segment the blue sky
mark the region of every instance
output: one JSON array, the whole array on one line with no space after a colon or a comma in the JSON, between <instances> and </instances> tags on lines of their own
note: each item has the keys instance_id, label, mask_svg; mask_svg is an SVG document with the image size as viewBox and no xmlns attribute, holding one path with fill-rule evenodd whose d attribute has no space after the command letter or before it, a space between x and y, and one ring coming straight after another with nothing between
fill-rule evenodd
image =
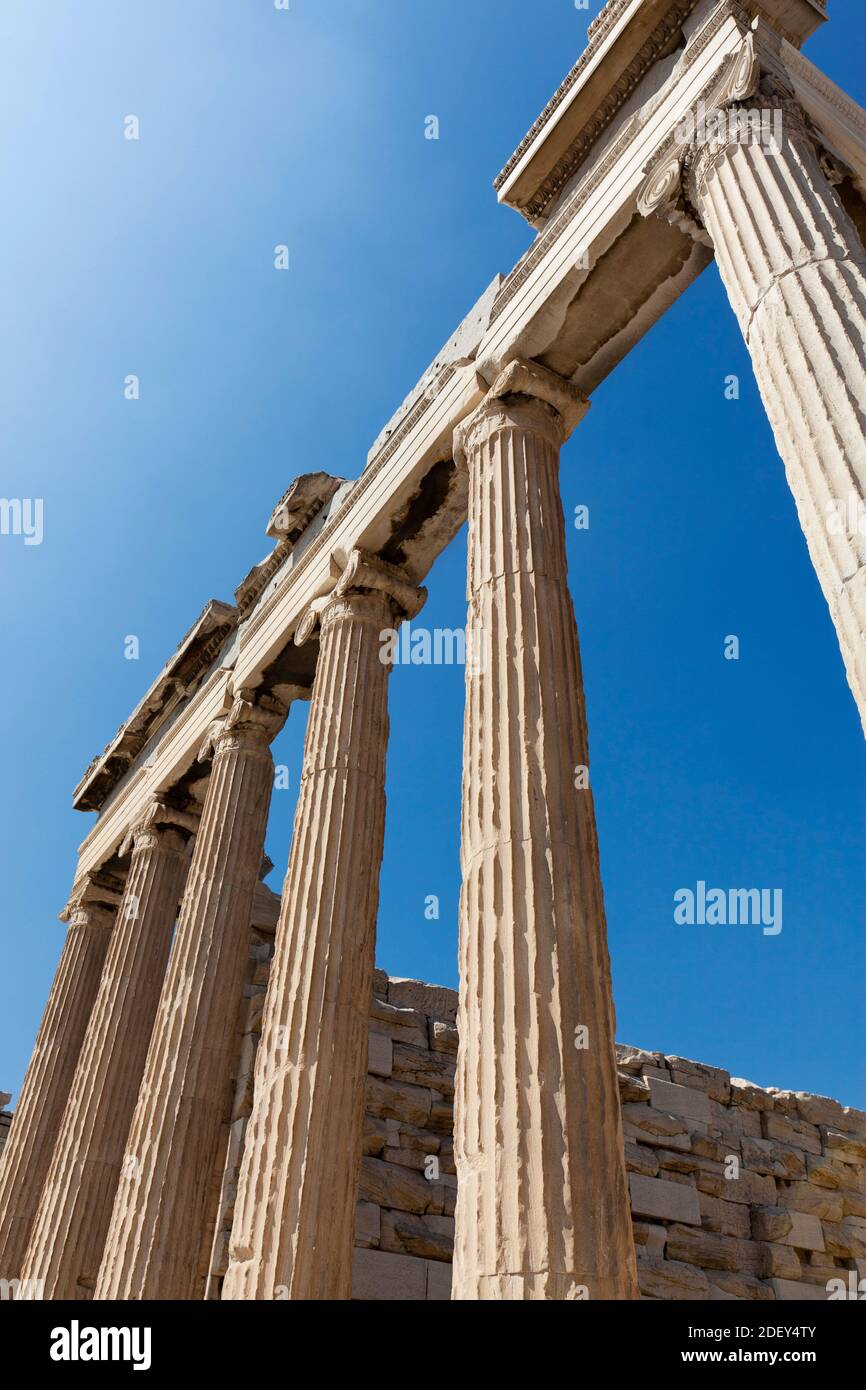
<instances>
[{"instance_id":1,"label":"blue sky","mask_svg":"<svg viewBox=\"0 0 866 1390\"><path fill-rule=\"evenodd\" d=\"M0 690L3 771L0 1089L18 1091L63 939L58 921L92 817L71 811L71 792L89 760L111 738L209 597L225 598L269 547L262 532L274 503L296 473L320 469L355 478L378 432L496 271L507 272L532 239L525 222L497 204L490 182L583 47L589 13L564 0L292 0L288 14L268 0L150 0L144 3L7 0L0 15L0 183L4 189L0 405L3 496L44 498L44 543L0 537L6 675ZM817 1091L866 1107L862 997L866 968L864 744L829 620L735 322L713 266L594 395L592 410L562 455L565 514L588 504L590 530L569 532L570 579L582 641L603 873L621 1040L718 1064L761 1083ZM455 985L463 673L457 666L395 669L378 959L390 972ZM675 924L673 893L702 879L713 885L782 889L783 932ZM812 60L863 103L866 18L854 0L832 0L832 20L807 48ZM306 713L297 705L274 753L290 769L291 789L274 793L268 841L277 891L286 865ZM463 534L431 571L424 625L458 627L465 619ZM273 270L275 244L290 246L291 271ZM740 636L740 661L723 659L724 636ZM126 374L140 376L140 400L123 399ZM140 117L140 141L122 138L126 115ZM725 377L740 376L740 400L725 400ZM440 920L424 919L427 895L440 896ZM140 660L124 659L124 638L139 637ZM423 138L428 115L440 118L440 140Z\"/></svg>"}]
</instances>

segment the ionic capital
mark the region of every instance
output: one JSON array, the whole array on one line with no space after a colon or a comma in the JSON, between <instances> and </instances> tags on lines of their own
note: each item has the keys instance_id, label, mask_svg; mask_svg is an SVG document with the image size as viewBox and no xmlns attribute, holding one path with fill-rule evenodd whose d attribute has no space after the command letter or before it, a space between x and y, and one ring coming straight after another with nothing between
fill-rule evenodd
<instances>
[{"instance_id":1,"label":"ionic capital","mask_svg":"<svg viewBox=\"0 0 866 1390\"><path fill-rule=\"evenodd\" d=\"M645 217L657 215L712 249L712 242L704 228L701 215L705 186L715 167L740 144L762 144L775 155L781 152L782 139L800 135L813 140L806 116L791 87L776 73L764 72L753 29L744 38L707 102L703 98L683 116L671 136L644 170L645 179L637 198L638 211Z\"/></svg>"},{"instance_id":2,"label":"ionic capital","mask_svg":"<svg viewBox=\"0 0 866 1390\"><path fill-rule=\"evenodd\" d=\"M141 817L128 831L118 851L118 856L123 860L133 848L163 849L170 852L184 853L187 840L197 833L200 817L196 814L177 810L158 798L149 803Z\"/></svg>"},{"instance_id":3,"label":"ionic capital","mask_svg":"<svg viewBox=\"0 0 866 1390\"><path fill-rule=\"evenodd\" d=\"M339 574L336 585L329 593L314 600L301 618L294 636L295 645L301 645L309 639L318 624L324 626L335 618L340 611L351 611L356 618L370 621L379 627L415 617L428 597L426 588L413 584L402 569L365 550L354 549L342 570L336 557L332 557L332 566Z\"/></svg>"},{"instance_id":4,"label":"ionic capital","mask_svg":"<svg viewBox=\"0 0 866 1390\"><path fill-rule=\"evenodd\" d=\"M563 444L589 409L590 401L575 384L536 362L516 358L505 367L495 380L486 397L471 415L455 429L453 446L455 463L465 468L473 434L478 428L502 415L514 416L514 424L523 424L551 437L556 446Z\"/></svg>"},{"instance_id":5,"label":"ionic capital","mask_svg":"<svg viewBox=\"0 0 866 1390\"><path fill-rule=\"evenodd\" d=\"M254 690L241 690L235 694L231 708L225 716L212 722L197 755L197 760L202 763L214 756L225 744L242 740L266 748L282 727L288 715L288 706L274 696L264 691Z\"/></svg>"},{"instance_id":6,"label":"ionic capital","mask_svg":"<svg viewBox=\"0 0 866 1390\"><path fill-rule=\"evenodd\" d=\"M109 929L113 927L117 909L122 899L122 891L108 882L104 876L96 871L85 875L81 881L74 884L69 900L59 914L59 920L70 926L83 926L98 929Z\"/></svg>"}]
</instances>

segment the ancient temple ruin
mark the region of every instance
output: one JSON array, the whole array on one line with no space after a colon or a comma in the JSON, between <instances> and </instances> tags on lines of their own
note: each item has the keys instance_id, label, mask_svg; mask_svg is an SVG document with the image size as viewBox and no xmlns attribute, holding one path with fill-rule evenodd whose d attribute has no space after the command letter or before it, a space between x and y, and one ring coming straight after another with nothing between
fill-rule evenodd
<instances>
[{"instance_id":1,"label":"ancient temple ruin","mask_svg":"<svg viewBox=\"0 0 866 1390\"><path fill-rule=\"evenodd\" d=\"M142 700L75 789L75 807L99 814L83 844L66 909L67 938L0 1163L0 1278L20 1281L19 1296L55 1299L435 1299L830 1298L835 1282L866 1277L866 1115L827 1098L761 1089L716 1067L617 1045L592 791L575 770L590 766L578 637L567 579L558 458L599 384L714 257L740 324L861 716L866 723L866 542L843 504L866 497L866 114L805 58L800 47L826 18L824 0L610 0L590 27L587 47L496 180L499 200L526 217L537 236L509 275L496 277L377 439L357 482L311 472L293 481L266 528L274 547L236 589L234 604L210 602ZM465 716L458 995L374 970L376 914L384 829L389 666L380 659L381 634L421 611L426 573L468 518L468 607ZM310 703L302 776L282 899L260 882L274 767L269 746L299 699Z\"/></svg>"}]
</instances>

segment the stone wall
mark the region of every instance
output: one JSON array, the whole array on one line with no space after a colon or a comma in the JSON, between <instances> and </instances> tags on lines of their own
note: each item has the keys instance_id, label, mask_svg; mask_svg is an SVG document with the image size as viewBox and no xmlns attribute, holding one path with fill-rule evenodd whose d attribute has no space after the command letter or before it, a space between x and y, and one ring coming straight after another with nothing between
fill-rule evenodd
<instances>
[{"instance_id":1,"label":"stone wall","mask_svg":"<svg viewBox=\"0 0 866 1390\"><path fill-rule=\"evenodd\" d=\"M453 1104L457 1041L456 1018L457 996L453 991L408 980L394 979L377 970L371 1014L366 1116L356 1233L353 1297L365 1300L449 1300L457 1180L453 1156Z\"/></svg>"},{"instance_id":2,"label":"stone wall","mask_svg":"<svg viewBox=\"0 0 866 1390\"><path fill-rule=\"evenodd\" d=\"M866 1279L866 1114L827 1098L758 1087L719 1068L621 1045L617 1050L634 1231L642 1296L647 1299L718 1299L783 1300L826 1299L828 1279ZM456 1186L452 1136L457 997L453 991L376 972L371 1013L366 1118L356 1233L354 1297L366 1301L448 1300ZM226 1137L226 1164L215 1177L216 1236L202 1271L209 1269L206 1296L218 1299L225 1268L240 1158L252 1099L253 1072L273 943L271 921L251 932L248 980L236 1060L234 1102ZM0 1112L0 1146L10 1117Z\"/></svg>"},{"instance_id":3,"label":"stone wall","mask_svg":"<svg viewBox=\"0 0 866 1390\"><path fill-rule=\"evenodd\" d=\"M634 1229L642 1297L649 1299L825 1299L830 1278L866 1277L866 1114L825 1098L758 1087L721 1069L621 1045L617 1050ZM376 972L371 1012L366 1119L356 1234L354 1293L358 1300L444 1300L449 1298L456 1184L452 1137L457 995L454 991ZM226 1260L237 1169L251 1097L252 1069L270 956L268 937L258 932L251 948L250 997L239 1058L235 1108L210 1289L217 1298Z\"/></svg>"}]
</instances>

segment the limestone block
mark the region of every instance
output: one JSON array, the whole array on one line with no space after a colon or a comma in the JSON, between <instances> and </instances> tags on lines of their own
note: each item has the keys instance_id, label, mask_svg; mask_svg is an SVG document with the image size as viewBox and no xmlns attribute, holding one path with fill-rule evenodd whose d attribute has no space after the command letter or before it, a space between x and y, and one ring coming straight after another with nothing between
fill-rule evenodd
<instances>
[{"instance_id":1,"label":"limestone block","mask_svg":"<svg viewBox=\"0 0 866 1390\"><path fill-rule=\"evenodd\" d=\"M442 1181L443 1185L443 1214L447 1216L452 1216L455 1214L457 1193L456 1178L449 1178L448 1175L443 1175ZM449 1185L449 1181L453 1181L454 1186Z\"/></svg>"},{"instance_id":2,"label":"limestone block","mask_svg":"<svg viewBox=\"0 0 866 1390\"><path fill-rule=\"evenodd\" d=\"M452 1277L452 1264L439 1261L426 1260L427 1276L427 1301L450 1301L451 1297Z\"/></svg>"},{"instance_id":3,"label":"limestone block","mask_svg":"<svg viewBox=\"0 0 866 1390\"><path fill-rule=\"evenodd\" d=\"M843 1214L843 1196L832 1189L825 1188L803 1181L781 1187L779 1195L784 1204L794 1210L832 1221L841 1221Z\"/></svg>"},{"instance_id":4,"label":"limestone block","mask_svg":"<svg viewBox=\"0 0 866 1390\"><path fill-rule=\"evenodd\" d=\"M750 1169L760 1174L788 1180L806 1178L806 1163L804 1151L776 1141L744 1135L741 1142L741 1151L744 1164Z\"/></svg>"},{"instance_id":5,"label":"limestone block","mask_svg":"<svg viewBox=\"0 0 866 1390\"><path fill-rule=\"evenodd\" d=\"M822 1125L842 1130L846 1129L844 1107L833 1099L804 1092L793 1092L793 1096L796 1104L796 1111L800 1118L813 1125Z\"/></svg>"},{"instance_id":6,"label":"limestone block","mask_svg":"<svg viewBox=\"0 0 866 1390\"><path fill-rule=\"evenodd\" d=\"M389 1002L374 996L369 1017L375 1022L376 1030L397 1040L420 1047L426 1047L428 1039L427 1017L416 1009L396 1007Z\"/></svg>"},{"instance_id":7,"label":"limestone block","mask_svg":"<svg viewBox=\"0 0 866 1390\"><path fill-rule=\"evenodd\" d=\"M444 1096L453 1097L454 1087L455 1063L454 1058L446 1054L433 1052L426 1048L422 1049L395 1041L393 1055L393 1074L396 1080L424 1086L434 1087Z\"/></svg>"},{"instance_id":8,"label":"limestone block","mask_svg":"<svg viewBox=\"0 0 866 1390\"><path fill-rule=\"evenodd\" d=\"M793 1211L791 1215L792 1224L791 1229L782 1242L802 1250L824 1252L825 1244L821 1222L816 1216Z\"/></svg>"},{"instance_id":9,"label":"limestone block","mask_svg":"<svg viewBox=\"0 0 866 1390\"><path fill-rule=\"evenodd\" d=\"M691 1137L686 1129L681 1133L662 1135L656 1134L630 1122L629 1118L623 1112L623 1132L625 1140L642 1146L657 1147L669 1150L675 1149L687 1153L691 1151ZM640 1109L649 1109L646 1105ZM624 1112L629 1107L622 1107Z\"/></svg>"},{"instance_id":10,"label":"limestone block","mask_svg":"<svg viewBox=\"0 0 866 1390\"><path fill-rule=\"evenodd\" d=\"M719 1173L702 1171L696 1177L696 1184L699 1190L729 1202L750 1205L757 1204L771 1206L776 1205L776 1184L774 1179L753 1172L742 1167L737 1177L725 1177L723 1171Z\"/></svg>"},{"instance_id":11,"label":"limestone block","mask_svg":"<svg viewBox=\"0 0 866 1390\"><path fill-rule=\"evenodd\" d=\"M628 1103L622 1106L623 1121L643 1132L648 1136L643 1142L653 1142L653 1139L662 1140L667 1144L673 1136L688 1136L688 1127L684 1120L676 1115L659 1110L650 1105L636 1103Z\"/></svg>"},{"instance_id":12,"label":"limestone block","mask_svg":"<svg viewBox=\"0 0 866 1390\"><path fill-rule=\"evenodd\" d=\"M362 1154L380 1154L386 1143L387 1137L386 1121L378 1117L366 1113L364 1123Z\"/></svg>"},{"instance_id":13,"label":"limestone block","mask_svg":"<svg viewBox=\"0 0 866 1390\"><path fill-rule=\"evenodd\" d=\"M730 1142L747 1135L753 1137L763 1137L761 1112L744 1106L723 1105L710 1099L711 1123L713 1131L717 1133L722 1142Z\"/></svg>"},{"instance_id":14,"label":"limestone block","mask_svg":"<svg viewBox=\"0 0 866 1390\"><path fill-rule=\"evenodd\" d=\"M422 1126L430 1118L432 1093L428 1089L413 1085L368 1076L366 1091L366 1113L383 1118L393 1118Z\"/></svg>"},{"instance_id":15,"label":"limestone block","mask_svg":"<svg viewBox=\"0 0 866 1390\"><path fill-rule=\"evenodd\" d=\"M625 1143L625 1149L626 1167L628 1171L648 1176L655 1176L659 1170L659 1162L653 1150L627 1139Z\"/></svg>"},{"instance_id":16,"label":"limestone block","mask_svg":"<svg viewBox=\"0 0 866 1390\"><path fill-rule=\"evenodd\" d=\"M633 1221L633 1234L638 1258L663 1259L667 1233L667 1227L656 1224L637 1221Z\"/></svg>"},{"instance_id":17,"label":"limestone block","mask_svg":"<svg viewBox=\"0 0 866 1390\"><path fill-rule=\"evenodd\" d=\"M386 1163L379 1159L370 1156L362 1158L360 1180L360 1195L362 1199L375 1203L384 1208L392 1208L408 1212L442 1214L444 1201L443 1190L444 1185L441 1181L431 1182L413 1170L399 1165Z\"/></svg>"},{"instance_id":18,"label":"limestone block","mask_svg":"<svg viewBox=\"0 0 866 1390\"><path fill-rule=\"evenodd\" d=\"M753 1234L756 1239L770 1241L804 1250L823 1252L825 1248L821 1222L817 1216L777 1206L756 1208L753 1212L752 1219Z\"/></svg>"},{"instance_id":19,"label":"limestone block","mask_svg":"<svg viewBox=\"0 0 866 1390\"><path fill-rule=\"evenodd\" d=\"M671 1260L652 1260L640 1259L638 1263L638 1277L640 1292L643 1297L664 1300L707 1300L709 1296L709 1283L705 1273L690 1264Z\"/></svg>"},{"instance_id":20,"label":"limestone block","mask_svg":"<svg viewBox=\"0 0 866 1390\"><path fill-rule=\"evenodd\" d=\"M670 1072L664 1067L650 1066L646 1065L641 1068L640 1073L641 1077L648 1081L653 1079L662 1080L670 1080Z\"/></svg>"},{"instance_id":21,"label":"limestone block","mask_svg":"<svg viewBox=\"0 0 866 1390\"><path fill-rule=\"evenodd\" d=\"M752 1231L756 1240L769 1241L782 1241L786 1239L792 1228L794 1215L785 1208L780 1206L765 1206L756 1208L752 1213Z\"/></svg>"},{"instance_id":22,"label":"limestone block","mask_svg":"<svg viewBox=\"0 0 866 1390\"><path fill-rule=\"evenodd\" d=\"M732 1077L730 1083L730 1093L731 1105L751 1110L762 1111L773 1111L773 1099L766 1090L745 1079Z\"/></svg>"},{"instance_id":23,"label":"limestone block","mask_svg":"<svg viewBox=\"0 0 866 1390\"><path fill-rule=\"evenodd\" d=\"M386 1122L388 1129L388 1146L414 1151L424 1156L441 1154L445 1140L440 1136L412 1125L390 1120Z\"/></svg>"},{"instance_id":24,"label":"limestone block","mask_svg":"<svg viewBox=\"0 0 866 1390\"><path fill-rule=\"evenodd\" d=\"M422 1301L427 1298L427 1261L409 1256L371 1249L356 1249L353 1254L352 1273L352 1299L362 1301Z\"/></svg>"},{"instance_id":25,"label":"limestone block","mask_svg":"<svg viewBox=\"0 0 866 1390\"><path fill-rule=\"evenodd\" d=\"M743 1204L736 1204L699 1192L699 1198L702 1228L711 1231L748 1240L752 1233L749 1208Z\"/></svg>"},{"instance_id":26,"label":"limestone block","mask_svg":"<svg viewBox=\"0 0 866 1390\"><path fill-rule=\"evenodd\" d=\"M431 1260L451 1262L454 1238L454 1219L443 1215L419 1215L387 1210L382 1213L380 1248L421 1257Z\"/></svg>"},{"instance_id":27,"label":"limestone block","mask_svg":"<svg viewBox=\"0 0 866 1390\"><path fill-rule=\"evenodd\" d=\"M842 1279L847 1286L849 1275L849 1270L847 1266L826 1262L822 1266L807 1264L802 1267L802 1280L804 1284L818 1287L822 1289L825 1297L829 1297L828 1283L832 1279ZM826 1261L827 1257L819 1257Z\"/></svg>"},{"instance_id":28,"label":"limestone block","mask_svg":"<svg viewBox=\"0 0 866 1390\"><path fill-rule=\"evenodd\" d=\"M372 982L373 994L379 998L384 1002L387 1002L388 996L389 977L386 971L380 968L376 967L373 972Z\"/></svg>"},{"instance_id":29,"label":"limestone block","mask_svg":"<svg viewBox=\"0 0 866 1390\"><path fill-rule=\"evenodd\" d=\"M673 1221L700 1224L700 1206L697 1193L691 1186L662 1179L647 1177L632 1173L629 1178L632 1211L634 1215Z\"/></svg>"},{"instance_id":30,"label":"limestone block","mask_svg":"<svg viewBox=\"0 0 866 1390\"><path fill-rule=\"evenodd\" d=\"M821 1126L820 1131L825 1151L837 1161L861 1164L866 1160L866 1138Z\"/></svg>"},{"instance_id":31,"label":"limestone block","mask_svg":"<svg viewBox=\"0 0 866 1390\"><path fill-rule=\"evenodd\" d=\"M866 1134L866 1112L852 1107L844 1106L845 1123L842 1127L847 1131L854 1131L860 1134Z\"/></svg>"},{"instance_id":32,"label":"limestone block","mask_svg":"<svg viewBox=\"0 0 866 1390\"><path fill-rule=\"evenodd\" d=\"M423 1153L407 1148L403 1148L399 1146L393 1147L386 1146L382 1152L381 1156L384 1162L400 1165L418 1172L423 1172L426 1164L426 1157Z\"/></svg>"},{"instance_id":33,"label":"limestone block","mask_svg":"<svg viewBox=\"0 0 866 1390\"><path fill-rule=\"evenodd\" d=\"M388 1002L397 1008L415 1010L422 1014L453 1023L457 1017L458 997L457 992L441 986L427 984L420 981L390 977L388 987Z\"/></svg>"},{"instance_id":34,"label":"limestone block","mask_svg":"<svg viewBox=\"0 0 866 1390\"><path fill-rule=\"evenodd\" d=\"M789 1245L771 1243L767 1243L762 1246L762 1261L761 1272L764 1278L778 1277L785 1279L797 1279L801 1277L801 1264L800 1259L795 1250Z\"/></svg>"},{"instance_id":35,"label":"limestone block","mask_svg":"<svg viewBox=\"0 0 866 1390\"><path fill-rule=\"evenodd\" d=\"M829 1255L844 1259L859 1259L866 1258L866 1222L862 1222L857 1218L848 1217L839 1222L826 1221L822 1222L826 1250Z\"/></svg>"},{"instance_id":36,"label":"limestone block","mask_svg":"<svg viewBox=\"0 0 866 1390\"><path fill-rule=\"evenodd\" d=\"M617 1065L619 1070L639 1075L644 1066L649 1066L663 1073L667 1071L665 1056L659 1052L650 1052L627 1045L616 1044L616 1050Z\"/></svg>"},{"instance_id":37,"label":"limestone block","mask_svg":"<svg viewBox=\"0 0 866 1390\"><path fill-rule=\"evenodd\" d=\"M692 1151L697 1156L710 1159L718 1163L724 1163L731 1154L740 1154L740 1143L726 1144L707 1134L698 1133L693 1130L691 1134Z\"/></svg>"},{"instance_id":38,"label":"limestone block","mask_svg":"<svg viewBox=\"0 0 866 1390\"><path fill-rule=\"evenodd\" d=\"M846 1190L842 1190L838 1193L842 1203L842 1215L866 1219L866 1194ZM841 1219L837 1217L832 1219Z\"/></svg>"},{"instance_id":39,"label":"limestone block","mask_svg":"<svg viewBox=\"0 0 866 1390\"><path fill-rule=\"evenodd\" d=\"M768 1112L763 1115L762 1120L764 1137L778 1140L810 1153L818 1155L822 1153L820 1134L816 1126L804 1121Z\"/></svg>"},{"instance_id":40,"label":"limestone block","mask_svg":"<svg viewBox=\"0 0 866 1390\"><path fill-rule=\"evenodd\" d=\"M645 1079L623 1071L618 1071L618 1084L621 1103L630 1103L649 1102L650 1098L649 1084Z\"/></svg>"},{"instance_id":41,"label":"limestone block","mask_svg":"<svg viewBox=\"0 0 866 1390\"><path fill-rule=\"evenodd\" d=\"M771 1086L767 1089L773 1101L773 1111L778 1115L791 1117L795 1119L799 1118L798 1102L796 1094L792 1091Z\"/></svg>"},{"instance_id":42,"label":"limestone block","mask_svg":"<svg viewBox=\"0 0 866 1390\"><path fill-rule=\"evenodd\" d=\"M730 1096L731 1077L728 1071L691 1060L669 1055L666 1060L671 1072L671 1077L674 1082L704 1091L710 1098L725 1104L729 1104Z\"/></svg>"},{"instance_id":43,"label":"limestone block","mask_svg":"<svg viewBox=\"0 0 866 1390\"><path fill-rule=\"evenodd\" d=\"M773 1291L769 1284L750 1275L724 1271L714 1270L708 1275L711 1299L766 1301L773 1301Z\"/></svg>"},{"instance_id":44,"label":"limestone block","mask_svg":"<svg viewBox=\"0 0 866 1390\"><path fill-rule=\"evenodd\" d=\"M393 1040L385 1035L371 1030L368 1039L368 1072L382 1077L388 1077L392 1075L393 1065Z\"/></svg>"},{"instance_id":45,"label":"limestone block","mask_svg":"<svg viewBox=\"0 0 866 1390\"><path fill-rule=\"evenodd\" d=\"M651 1105L660 1111L686 1119L709 1123L711 1115L709 1098L705 1092L664 1080L652 1078L649 1083L651 1096Z\"/></svg>"},{"instance_id":46,"label":"limestone block","mask_svg":"<svg viewBox=\"0 0 866 1390\"><path fill-rule=\"evenodd\" d=\"M712 1167L715 1172L716 1166L712 1160L707 1160L692 1152L657 1149L656 1154L660 1168L665 1170L665 1174L672 1173L688 1175L695 1175L704 1168Z\"/></svg>"},{"instance_id":47,"label":"limestone block","mask_svg":"<svg viewBox=\"0 0 866 1390\"><path fill-rule=\"evenodd\" d=\"M855 1186L859 1187L859 1182L856 1174L852 1175L852 1171L848 1165L837 1161L831 1156L816 1157L810 1154L806 1157L807 1179L812 1184L833 1190Z\"/></svg>"},{"instance_id":48,"label":"limestone block","mask_svg":"<svg viewBox=\"0 0 866 1390\"><path fill-rule=\"evenodd\" d=\"M774 1291L776 1299L780 1301L826 1301L827 1293L825 1288L802 1281L793 1281L781 1278L772 1278L770 1282Z\"/></svg>"},{"instance_id":49,"label":"limestone block","mask_svg":"<svg viewBox=\"0 0 866 1390\"><path fill-rule=\"evenodd\" d=\"M453 1055L457 1053L459 1040L456 1026L441 1020L431 1019L429 1023L429 1044L432 1051L449 1053Z\"/></svg>"},{"instance_id":50,"label":"limestone block","mask_svg":"<svg viewBox=\"0 0 866 1390\"><path fill-rule=\"evenodd\" d=\"M381 1210L377 1204L362 1200L357 1203L356 1212L355 1241L357 1246L371 1247L379 1245L381 1230Z\"/></svg>"},{"instance_id":51,"label":"limestone block","mask_svg":"<svg viewBox=\"0 0 866 1390\"><path fill-rule=\"evenodd\" d=\"M429 1115L426 1121L426 1127L436 1134L451 1136L454 1130L454 1112L452 1100L439 1094L435 1089L431 1093L431 1102Z\"/></svg>"},{"instance_id":52,"label":"limestone block","mask_svg":"<svg viewBox=\"0 0 866 1390\"><path fill-rule=\"evenodd\" d=\"M684 1225L674 1225L668 1230L667 1253L669 1258L707 1268L720 1269L738 1273L760 1274L762 1255L760 1246L756 1243L705 1231Z\"/></svg>"}]
</instances>

